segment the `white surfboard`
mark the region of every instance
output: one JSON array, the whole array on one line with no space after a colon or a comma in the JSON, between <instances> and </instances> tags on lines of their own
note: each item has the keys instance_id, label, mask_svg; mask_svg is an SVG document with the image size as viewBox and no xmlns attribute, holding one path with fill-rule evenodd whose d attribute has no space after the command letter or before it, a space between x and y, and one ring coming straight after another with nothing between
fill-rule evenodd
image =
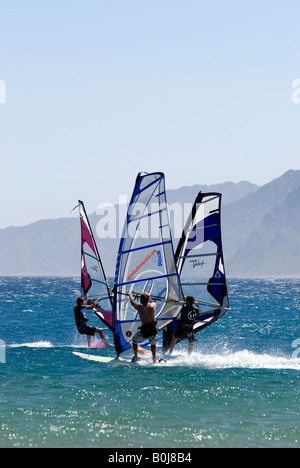
<instances>
[{"instance_id":1,"label":"white surfboard","mask_svg":"<svg viewBox=\"0 0 300 468\"><path fill-rule=\"evenodd\" d=\"M100 363L109 363L114 361L117 362L125 363L129 364L130 363L135 364L137 363L132 363L131 359L126 359L119 357L120 358L103 356L84 354L86 353L74 352L73 353L74 355L82 359ZM138 360L137 364L140 362Z\"/></svg>"},{"instance_id":2,"label":"white surfboard","mask_svg":"<svg viewBox=\"0 0 300 468\"><path fill-rule=\"evenodd\" d=\"M74 355L82 359L83 359L94 362L106 364L112 362L130 364L137 365L135 364L142 365L149 364L149 360L148 362L144 360L140 360L136 362L132 362L132 360L131 359L111 357L94 355L90 355L85 353L75 352L73 352Z\"/></svg>"}]
</instances>

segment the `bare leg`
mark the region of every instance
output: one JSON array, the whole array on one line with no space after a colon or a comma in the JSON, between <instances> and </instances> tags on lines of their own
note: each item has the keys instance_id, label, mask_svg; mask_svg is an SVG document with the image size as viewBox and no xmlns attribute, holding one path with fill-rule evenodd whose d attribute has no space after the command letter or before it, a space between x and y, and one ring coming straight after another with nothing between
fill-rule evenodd
<instances>
[{"instance_id":1,"label":"bare leg","mask_svg":"<svg viewBox=\"0 0 300 468\"><path fill-rule=\"evenodd\" d=\"M101 328L97 328L96 326L95 330L95 334L96 333L99 335L100 339L105 339L105 336L102 329Z\"/></svg>"},{"instance_id":2,"label":"bare leg","mask_svg":"<svg viewBox=\"0 0 300 468\"><path fill-rule=\"evenodd\" d=\"M153 359L153 363L157 363L156 356L156 344L151 344L151 350Z\"/></svg>"},{"instance_id":3,"label":"bare leg","mask_svg":"<svg viewBox=\"0 0 300 468\"><path fill-rule=\"evenodd\" d=\"M92 336L88 335L87 336L88 347L92 346L91 345L91 337Z\"/></svg>"},{"instance_id":4,"label":"bare leg","mask_svg":"<svg viewBox=\"0 0 300 468\"><path fill-rule=\"evenodd\" d=\"M96 329L95 333L99 334L100 339L101 339L107 344L108 344L106 340L105 334L104 333L102 329L100 328L96 328Z\"/></svg>"},{"instance_id":5,"label":"bare leg","mask_svg":"<svg viewBox=\"0 0 300 468\"><path fill-rule=\"evenodd\" d=\"M188 350L188 354L191 354L193 350L194 342L192 341L189 342Z\"/></svg>"},{"instance_id":6,"label":"bare leg","mask_svg":"<svg viewBox=\"0 0 300 468\"><path fill-rule=\"evenodd\" d=\"M134 355L133 360L136 361L138 360L138 344L134 343L132 344Z\"/></svg>"}]
</instances>

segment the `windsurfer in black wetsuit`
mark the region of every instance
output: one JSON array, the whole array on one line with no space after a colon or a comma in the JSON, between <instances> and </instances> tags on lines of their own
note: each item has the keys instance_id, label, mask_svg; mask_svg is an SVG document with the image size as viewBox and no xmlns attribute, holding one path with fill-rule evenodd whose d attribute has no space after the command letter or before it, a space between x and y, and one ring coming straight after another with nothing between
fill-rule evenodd
<instances>
[{"instance_id":1,"label":"windsurfer in black wetsuit","mask_svg":"<svg viewBox=\"0 0 300 468\"><path fill-rule=\"evenodd\" d=\"M75 322L79 333L87 336L88 348L91 344L91 337L95 335L95 333L99 334L100 339L102 339L108 347L104 333L102 329L97 327L92 327L86 324L89 319L87 317L86 311L97 307L98 299L90 305L89 301L85 301L84 298L80 297L77 300L77 305L74 309Z\"/></svg>"},{"instance_id":2,"label":"windsurfer in black wetsuit","mask_svg":"<svg viewBox=\"0 0 300 468\"><path fill-rule=\"evenodd\" d=\"M187 338L189 342L188 350L188 354L191 354L195 342L193 327L195 318L200 315L200 310L198 304L195 300L193 296L186 296L186 304L182 307L181 312L181 317L177 328L172 338L170 345L170 354L172 354L173 350L178 339L183 339Z\"/></svg>"}]
</instances>

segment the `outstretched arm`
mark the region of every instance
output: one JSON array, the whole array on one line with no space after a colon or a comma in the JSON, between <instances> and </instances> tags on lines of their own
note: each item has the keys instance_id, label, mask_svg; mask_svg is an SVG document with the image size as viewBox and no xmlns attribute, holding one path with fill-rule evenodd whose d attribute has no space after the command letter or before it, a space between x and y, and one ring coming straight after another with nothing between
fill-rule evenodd
<instances>
[{"instance_id":1,"label":"outstretched arm","mask_svg":"<svg viewBox=\"0 0 300 468\"><path fill-rule=\"evenodd\" d=\"M94 303L86 305L86 309L93 309L97 307L98 301L102 300L99 298L94 302Z\"/></svg>"},{"instance_id":2,"label":"outstretched arm","mask_svg":"<svg viewBox=\"0 0 300 468\"><path fill-rule=\"evenodd\" d=\"M197 310L197 316L200 316L201 314L201 312L198 301L195 301L194 304L196 306Z\"/></svg>"},{"instance_id":3,"label":"outstretched arm","mask_svg":"<svg viewBox=\"0 0 300 468\"><path fill-rule=\"evenodd\" d=\"M132 293L127 294L129 295L130 301L132 306L133 306L137 311L139 306L135 303L135 302L133 298L133 297Z\"/></svg>"}]
</instances>

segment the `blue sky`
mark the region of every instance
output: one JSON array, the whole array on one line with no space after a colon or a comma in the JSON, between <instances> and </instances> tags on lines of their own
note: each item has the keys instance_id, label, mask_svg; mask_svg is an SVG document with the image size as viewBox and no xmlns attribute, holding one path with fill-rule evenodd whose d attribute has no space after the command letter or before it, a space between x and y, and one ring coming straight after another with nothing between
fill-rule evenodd
<instances>
[{"instance_id":1,"label":"blue sky","mask_svg":"<svg viewBox=\"0 0 300 468\"><path fill-rule=\"evenodd\" d=\"M300 104L292 101L293 81L300 78L300 35L299 30L300 2L296 0L205 0L14 0L1 3L0 52L0 79L6 84L5 103L0 103L1 208L0 227L26 224L40 219L67 216L79 198L84 201L88 212L93 212L101 202L118 202L118 194L130 194L138 171L165 171L167 188L177 188L184 185L205 184L248 180L261 186L291 169L299 169L300 129Z\"/></svg>"}]
</instances>

